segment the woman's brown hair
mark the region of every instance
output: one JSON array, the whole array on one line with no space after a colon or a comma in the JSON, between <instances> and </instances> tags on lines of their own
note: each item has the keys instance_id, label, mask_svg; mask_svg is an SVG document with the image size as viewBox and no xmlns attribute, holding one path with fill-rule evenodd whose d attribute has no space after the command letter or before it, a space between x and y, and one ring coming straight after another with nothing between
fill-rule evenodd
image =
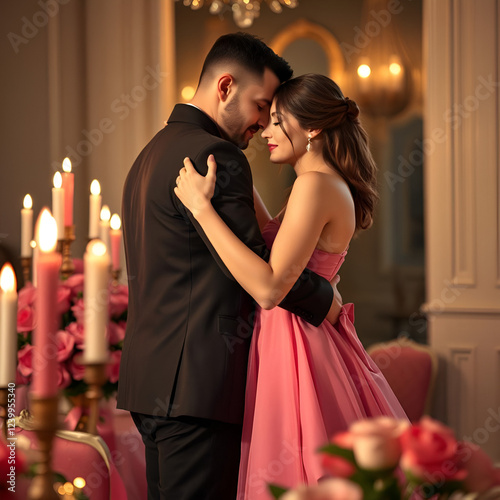
<instances>
[{"instance_id":1,"label":"woman's brown hair","mask_svg":"<svg viewBox=\"0 0 500 500\"><path fill-rule=\"evenodd\" d=\"M276 110L279 115L288 112L296 118L302 129L321 129L324 142L323 151L323 159L342 176L349 186L354 200L356 220L356 229L368 229L372 224L375 205L378 198L376 187L376 175L377 169L368 145L368 137L359 120L359 109L355 102L344 96L338 85L326 76L318 74L305 74L292 79L282 84L278 89L276 95ZM284 133L288 136L280 121Z\"/></svg>"}]
</instances>

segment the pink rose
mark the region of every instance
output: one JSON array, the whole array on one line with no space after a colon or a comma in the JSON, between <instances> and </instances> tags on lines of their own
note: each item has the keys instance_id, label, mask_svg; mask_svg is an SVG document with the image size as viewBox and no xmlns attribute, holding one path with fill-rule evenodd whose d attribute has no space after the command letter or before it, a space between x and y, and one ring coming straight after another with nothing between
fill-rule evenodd
<instances>
[{"instance_id":1,"label":"pink rose","mask_svg":"<svg viewBox=\"0 0 500 500\"><path fill-rule=\"evenodd\" d=\"M83 274L84 272L84 266L83 259L77 258L73 258L73 262L75 270L74 271L75 274Z\"/></svg>"},{"instance_id":2,"label":"pink rose","mask_svg":"<svg viewBox=\"0 0 500 500\"><path fill-rule=\"evenodd\" d=\"M127 310L128 306L128 287L123 285L119 285L116 287L111 288L109 295L109 311L110 317L115 318L119 317Z\"/></svg>"},{"instance_id":3,"label":"pink rose","mask_svg":"<svg viewBox=\"0 0 500 500\"><path fill-rule=\"evenodd\" d=\"M500 470L495 468L489 456L478 446L469 442L458 442L458 454L460 458L460 464L467 472L467 476L464 481L464 486L467 492L472 492L482 493L496 486L500 486Z\"/></svg>"},{"instance_id":4,"label":"pink rose","mask_svg":"<svg viewBox=\"0 0 500 500\"><path fill-rule=\"evenodd\" d=\"M21 309L25 307L33 307L35 303L36 295L36 289L31 283L27 283L19 292L18 297L18 308Z\"/></svg>"},{"instance_id":5,"label":"pink rose","mask_svg":"<svg viewBox=\"0 0 500 500\"><path fill-rule=\"evenodd\" d=\"M84 303L83 299L80 299L76 301L75 305L72 306L71 309L78 323L82 325L84 324Z\"/></svg>"},{"instance_id":6,"label":"pink rose","mask_svg":"<svg viewBox=\"0 0 500 500\"><path fill-rule=\"evenodd\" d=\"M324 471L333 477L344 478L348 478L352 476L355 471L354 465L346 459L339 456L331 455L324 453L322 456L322 464Z\"/></svg>"},{"instance_id":7,"label":"pink rose","mask_svg":"<svg viewBox=\"0 0 500 500\"><path fill-rule=\"evenodd\" d=\"M82 323L72 322L67 326L65 330L74 338L75 342L75 347L79 349L83 350L84 344L84 328Z\"/></svg>"},{"instance_id":8,"label":"pink rose","mask_svg":"<svg viewBox=\"0 0 500 500\"><path fill-rule=\"evenodd\" d=\"M74 380L83 380L85 373L85 365L81 364L82 358L80 355L76 355L69 360L67 364L68 369L71 375ZM83 353L80 354L83 355Z\"/></svg>"},{"instance_id":9,"label":"pink rose","mask_svg":"<svg viewBox=\"0 0 500 500\"><path fill-rule=\"evenodd\" d=\"M409 473L415 478L425 482L441 485L450 480L457 481L463 480L467 473L460 462L459 456L457 452L458 446L452 430L440 423L428 417L423 417L420 421L404 431L401 437L402 452L401 466L405 472Z\"/></svg>"},{"instance_id":10,"label":"pink rose","mask_svg":"<svg viewBox=\"0 0 500 500\"><path fill-rule=\"evenodd\" d=\"M33 307L26 305L20 309L18 306L17 319L17 331L20 333L33 331L36 325L35 318L35 312Z\"/></svg>"},{"instance_id":11,"label":"pink rose","mask_svg":"<svg viewBox=\"0 0 500 500\"><path fill-rule=\"evenodd\" d=\"M18 356L18 369L19 373L25 377L30 377L33 372L33 346L27 343L24 347L19 350L17 354Z\"/></svg>"},{"instance_id":12,"label":"pink rose","mask_svg":"<svg viewBox=\"0 0 500 500\"><path fill-rule=\"evenodd\" d=\"M70 290L70 295L72 299L76 298L79 294L83 294L84 284L84 274L74 274L67 279L67 280L62 283L64 287Z\"/></svg>"},{"instance_id":13,"label":"pink rose","mask_svg":"<svg viewBox=\"0 0 500 500\"><path fill-rule=\"evenodd\" d=\"M67 360L71 354L74 348L75 344L75 340L74 336L67 332L68 331L60 330L56 333L56 342L58 350L57 357L57 361L60 362Z\"/></svg>"},{"instance_id":14,"label":"pink rose","mask_svg":"<svg viewBox=\"0 0 500 500\"><path fill-rule=\"evenodd\" d=\"M352 424L349 429L353 439L353 449L356 461L360 468L367 470L381 470L396 467L399 461L401 454L401 447L399 439L404 428L409 425L407 422L399 421L389 417L380 417L361 420Z\"/></svg>"},{"instance_id":15,"label":"pink rose","mask_svg":"<svg viewBox=\"0 0 500 500\"><path fill-rule=\"evenodd\" d=\"M316 485L312 486L303 486L289 491L279 498L282 500L362 500L363 494L361 487L347 480L335 478L336 479L328 479L321 481Z\"/></svg>"},{"instance_id":16,"label":"pink rose","mask_svg":"<svg viewBox=\"0 0 500 500\"><path fill-rule=\"evenodd\" d=\"M124 340L125 334L125 327L126 323L122 321L117 323L110 321L107 328L108 341L110 345L114 345L118 344Z\"/></svg>"},{"instance_id":17,"label":"pink rose","mask_svg":"<svg viewBox=\"0 0 500 500\"><path fill-rule=\"evenodd\" d=\"M63 286L59 286L57 290L57 315L61 315L69 310L71 304L70 289Z\"/></svg>"},{"instance_id":18,"label":"pink rose","mask_svg":"<svg viewBox=\"0 0 500 500\"><path fill-rule=\"evenodd\" d=\"M63 389L69 386L71 382L71 376L70 374L64 365L60 364L58 364L58 387L59 389Z\"/></svg>"},{"instance_id":19,"label":"pink rose","mask_svg":"<svg viewBox=\"0 0 500 500\"><path fill-rule=\"evenodd\" d=\"M110 352L110 360L107 369L108 378L111 383L116 383L119 378L119 373L122 351L117 350Z\"/></svg>"}]
</instances>

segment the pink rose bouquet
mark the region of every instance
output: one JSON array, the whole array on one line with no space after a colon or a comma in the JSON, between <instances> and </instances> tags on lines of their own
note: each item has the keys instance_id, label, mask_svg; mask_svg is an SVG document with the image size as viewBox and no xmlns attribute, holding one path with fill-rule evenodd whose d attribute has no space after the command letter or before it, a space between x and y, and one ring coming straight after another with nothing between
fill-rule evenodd
<instances>
[{"instance_id":1,"label":"pink rose bouquet","mask_svg":"<svg viewBox=\"0 0 500 500\"><path fill-rule=\"evenodd\" d=\"M83 307L83 274L75 274L66 280L60 282L58 290L57 305L60 321L59 329L57 333L57 353L55 361L58 365L58 387L68 396L74 396L85 393L87 386L83 379L85 369L82 363L82 358L84 342ZM102 390L107 398L117 391L118 375L127 317L128 303L128 288L124 285L110 285L109 292L109 321L107 330L108 346L109 350L108 379ZM18 337L18 351L17 384L29 384L33 373L32 358L32 340L33 332L36 326L36 288L29 283L19 292L17 325Z\"/></svg>"},{"instance_id":2,"label":"pink rose bouquet","mask_svg":"<svg viewBox=\"0 0 500 500\"><path fill-rule=\"evenodd\" d=\"M473 500L500 499L500 470L495 468L490 458L475 444L457 441L451 429L428 417L423 417L419 422L412 424L386 417L379 417L357 421L346 431L333 436L330 443L320 449L320 455L326 478L322 478L316 486L304 486L288 491L276 485L270 485L270 490L276 499L287 500L420 500L426 499Z\"/></svg>"}]
</instances>

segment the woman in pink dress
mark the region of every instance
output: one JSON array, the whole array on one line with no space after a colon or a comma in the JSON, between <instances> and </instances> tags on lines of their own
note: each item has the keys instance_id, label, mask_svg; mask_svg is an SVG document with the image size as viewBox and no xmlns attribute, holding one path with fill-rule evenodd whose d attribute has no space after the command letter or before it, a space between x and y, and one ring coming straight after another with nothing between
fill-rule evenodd
<instances>
[{"instance_id":1,"label":"woman in pink dress","mask_svg":"<svg viewBox=\"0 0 500 500\"><path fill-rule=\"evenodd\" d=\"M268 140L272 163L291 163L297 175L285 208L273 220L256 195L256 212L267 244L271 250L269 262L264 261L245 246L228 228L209 202L215 189L216 161L210 157L207 177L199 175L188 159L180 173L176 194L196 218L219 255L235 278L260 306L257 311L249 358L238 494L238 500L266 500L271 498L267 488L269 482L292 488L302 483L315 484L324 474L316 451L335 433L345 430L353 421L367 417L383 415L406 418L403 410L383 376L362 347L354 327L353 304L345 304L335 325L325 321L318 327L314 327L288 311L277 307L306 267L330 280L337 274L346 256L349 243L355 233L371 226L376 198L376 167L369 150L367 136L358 119L359 109L355 102L344 96L336 83L322 75L310 74L297 77L281 85L272 103L270 122L261 135Z\"/></svg>"}]
</instances>

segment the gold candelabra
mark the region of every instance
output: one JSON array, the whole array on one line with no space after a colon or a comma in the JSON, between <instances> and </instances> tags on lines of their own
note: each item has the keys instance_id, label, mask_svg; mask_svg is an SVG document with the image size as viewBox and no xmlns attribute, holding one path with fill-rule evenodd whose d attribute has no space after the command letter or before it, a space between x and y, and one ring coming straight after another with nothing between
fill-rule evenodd
<instances>
[{"instance_id":1,"label":"gold candelabra","mask_svg":"<svg viewBox=\"0 0 500 500\"><path fill-rule=\"evenodd\" d=\"M89 410L89 414L87 422L87 432L94 435L98 435L97 428L97 424L99 413L99 403L103 395L102 388L107 379L106 372L107 362L102 362L100 363L87 363L85 366L85 382L88 384L88 388L86 392L86 397L88 401Z\"/></svg>"},{"instance_id":2,"label":"gold candelabra","mask_svg":"<svg viewBox=\"0 0 500 500\"><path fill-rule=\"evenodd\" d=\"M67 278L73 274L75 269L73 261L71 255L71 245L75 239L75 225L65 226L64 234L64 238L62 240L62 256L61 277Z\"/></svg>"},{"instance_id":3,"label":"gold candelabra","mask_svg":"<svg viewBox=\"0 0 500 500\"><path fill-rule=\"evenodd\" d=\"M32 269L32 257L21 257L21 263L23 272L24 284L26 284L29 280L30 282L30 277Z\"/></svg>"},{"instance_id":4,"label":"gold candelabra","mask_svg":"<svg viewBox=\"0 0 500 500\"><path fill-rule=\"evenodd\" d=\"M1 387L0 390L0 407L3 411L2 412L1 418L3 421L2 425L4 438L7 439L7 426L8 414L7 410L8 402L8 388L6 387Z\"/></svg>"},{"instance_id":5,"label":"gold candelabra","mask_svg":"<svg viewBox=\"0 0 500 500\"><path fill-rule=\"evenodd\" d=\"M31 401L31 407L33 414L34 424L34 428L38 441L38 445L41 457L37 467L37 473L31 484L28 494L28 500L55 500L59 498L53 486L52 455L53 440L57 429L58 413L58 396L42 398L32 396Z\"/></svg>"},{"instance_id":6,"label":"gold candelabra","mask_svg":"<svg viewBox=\"0 0 500 500\"><path fill-rule=\"evenodd\" d=\"M121 269L112 269L111 273L112 277L112 284L115 288L119 283L119 281L121 274Z\"/></svg>"}]
</instances>

